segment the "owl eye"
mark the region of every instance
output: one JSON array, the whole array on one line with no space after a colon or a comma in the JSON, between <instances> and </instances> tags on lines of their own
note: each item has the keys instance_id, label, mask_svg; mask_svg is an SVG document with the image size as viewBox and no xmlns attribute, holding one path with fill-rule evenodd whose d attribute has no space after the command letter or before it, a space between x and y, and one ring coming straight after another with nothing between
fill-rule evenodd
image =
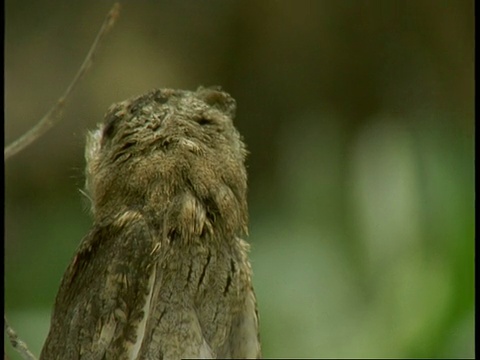
<instances>
[{"instance_id":1,"label":"owl eye","mask_svg":"<svg viewBox=\"0 0 480 360\"><path fill-rule=\"evenodd\" d=\"M204 118L200 118L196 120L197 123L202 126L207 125L209 125L213 123L213 121L209 119Z\"/></svg>"},{"instance_id":2,"label":"owl eye","mask_svg":"<svg viewBox=\"0 0 480 360\"><path fill-rule=\"evenodd\" d=\"M108 138L112 136L114 130L114 126L113 122L110 122L104 127L103 132L103 137Z\"/></svg>"},{"instance_id":3,"label":"owl eye","mask_svg":"<svg viewBox=\"0 0 480 360\"><path fill-rule=\"evenodd\" d=\"M107 138L112 138L115 131L116 125L116 124L119 120L121 118L115 115L110 115L112 116L107 117L105 125L103 129L103 131L102 135L104 139Z\"/></svg>"}]
</instances>

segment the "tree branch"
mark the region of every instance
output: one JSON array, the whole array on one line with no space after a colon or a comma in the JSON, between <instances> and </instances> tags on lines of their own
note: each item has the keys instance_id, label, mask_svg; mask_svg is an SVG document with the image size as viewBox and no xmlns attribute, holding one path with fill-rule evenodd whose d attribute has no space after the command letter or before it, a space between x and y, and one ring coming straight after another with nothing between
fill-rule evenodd
<instances>
[{"instance_id":1,"label":"tree branch","mask_svg":"<svg viewBox=\"0 0 480 360\"><path fill-rule=\"evenodd\" d=\"M110 29L113 27L119 15L120 7L119 3L115 3L107 15L89 51L76 75L64 93L47 113L42 117L38 123L18 139L14 141L4 149L4 160L8 159L28 146L41 136L53 126L61 120L62 111L66 102L74 89L90 67L101 42ZM35 356L30 352L26 344L20 339L16 333L10 326L4 315L4 330L8 337L14 349L26 360L36 360Z\"/></svg>"},{"instance_id":2,"label":"tree branch","mask_svg":"<svg viewBox=\"0 0 480 360\"><path fill-rule=\"evenodd\" d=\"M5 316L4 318L4 328L5 332L8 336L11 343L14 349L21 355L23 359L28 360L36 360L35 356L30 352L26 344L22 340L18 338L18 336L15 331L11 328Z\"/></svg>"},{"instance_id":3,"label":"tree branch","mask_svg":"<svg viewBox=\"0 0 480 360\"><path fill-rule=\"evenodd\" d=\"M47 131L61 119L62 111L70 95L82 77L83 77L90 67L98 49L99 45L107 33L114 25L119 15L120 7L119 3L115 3L107 15L83 63L72 81L63 95L58 99L56 103L40 120L36 125L19 138L13 142L4 149L4 161L27 147Z\"/></svg>"}]
</instances>

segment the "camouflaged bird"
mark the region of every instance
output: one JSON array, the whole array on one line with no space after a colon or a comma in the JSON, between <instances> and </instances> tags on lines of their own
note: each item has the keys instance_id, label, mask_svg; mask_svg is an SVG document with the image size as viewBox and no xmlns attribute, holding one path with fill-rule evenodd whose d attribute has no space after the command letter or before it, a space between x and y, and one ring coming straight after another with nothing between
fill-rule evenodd
<instances>
[{"instance_id":1,"label":"camouflaged bird","mask_svg":"<svg viewBox=\"0 0 480 360\"><path fill-rule=\"evenodd\" d=\"M252 287L251 269L247 256L249 245L239 237L247 233L247 176L244 162L247 151L233 123L236 102L227 94L216 88L200 88L194 92L165 89L155 90L112 106L107 113L103 124L88 136L86 150L86 188L91 199L94 222L92 229L83 240L63 277L56 299L49 333L41 354L41 360L60 359L116 359L247 358L261 357L255 294Z\"/></svg>"}]
</instances>

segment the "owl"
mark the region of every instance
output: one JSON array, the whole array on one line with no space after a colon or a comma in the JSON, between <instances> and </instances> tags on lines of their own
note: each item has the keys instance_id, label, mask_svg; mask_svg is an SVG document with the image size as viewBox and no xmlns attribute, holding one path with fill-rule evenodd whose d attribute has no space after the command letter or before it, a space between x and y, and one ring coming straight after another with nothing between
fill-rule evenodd
<instances>
[{"instance_id":1,"label":"owl","mask_svg":"<svg viewBox=\"0 0 480 360\"><path fill-rule=\"evenodd\" d=\"M156 89L114 105L108 110L103 123L94 131L88 134L86 148L86 192L91 201L93 225L79 246L61 281L53 310L50 329L39 359L137 360L201 358L261 358L256 298L252 285L252 270L248 259L249 245L242 238L247 232L248 213L246 197L247 191L247 175L245 166L246 148L233 122L236 105L232 97L218 88L200 88L195 91Z\"/></svg>"}]
</instances>

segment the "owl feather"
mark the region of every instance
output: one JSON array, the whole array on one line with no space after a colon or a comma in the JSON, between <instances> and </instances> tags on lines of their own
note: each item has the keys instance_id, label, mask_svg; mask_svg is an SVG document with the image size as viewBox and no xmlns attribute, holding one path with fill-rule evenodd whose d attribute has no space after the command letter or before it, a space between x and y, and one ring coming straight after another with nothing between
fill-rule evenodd
<instances>
[{"instance_id":1,"label":"owl feather","mask_svg":"<svg viewBox=\"0 0 480 360\"><path fill-rule=\"evenodd\" d=\"M241 238L247 234L247 176L245 166L246 148L232 121L235 111L235 102L229 95L217 88L199 88L196 92L165 89L156 89L112 106L108 111L102 124L88 136L86 150L86 190L92 203L93 227L81 243L64 275L55 301L50 330L41 354L41 360L60 359L116 359L257 358L261 357L256 300L252 284L252 273L248 257L249 245Z\"/></svg>"}]
</instances>

